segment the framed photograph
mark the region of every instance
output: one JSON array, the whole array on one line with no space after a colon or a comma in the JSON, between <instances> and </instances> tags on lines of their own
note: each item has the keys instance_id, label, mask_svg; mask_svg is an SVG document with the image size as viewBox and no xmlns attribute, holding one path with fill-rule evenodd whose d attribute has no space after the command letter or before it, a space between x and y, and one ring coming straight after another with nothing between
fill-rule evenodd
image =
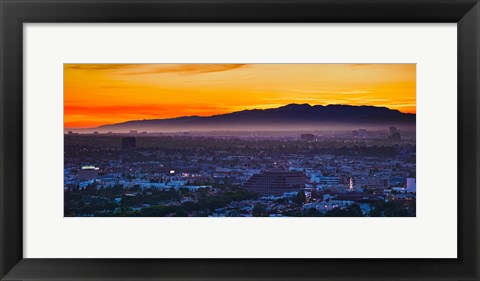
<instances>
[{"instance_id":1,"label":"framed photograph","mask_svg":"<svg viewBox=\"0 0 480 281\"><path fill-rule=\"evenodd\" d=\"M106 0L46 1L1 0L0 179L0 280L165 280L169 279L396 280L479 280L479 230L480 4L476 1L230 1Z\"/></svg>"}]
</instances>

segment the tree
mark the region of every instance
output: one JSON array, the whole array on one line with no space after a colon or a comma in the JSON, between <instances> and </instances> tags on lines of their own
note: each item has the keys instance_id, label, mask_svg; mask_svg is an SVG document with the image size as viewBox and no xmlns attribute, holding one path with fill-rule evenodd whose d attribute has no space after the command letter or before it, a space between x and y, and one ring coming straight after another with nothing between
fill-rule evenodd
<instances>
[{"instance_id":1,"label":"tree","mask_svg":"<svg viewBox=\"0 0 480 281\"><path fill-rule=\"evenodd\" d=\"M301 206L305 203L306 199L306 198L305 194L303 190L304 189L300 190L297 194L294 199L294 201L297 205Z\"/></svg>"},{"instance_id":2,"label":"tree","mask_svg":"<svg viewBox=\"0 0 480 281\"><path fill-rule=\"evenodd\" d=\"M348 207L344 209L338 208L329 211L324 215L327 217L359 217L363 216L360 206L356 204L353 204Z\"/></svg>"},{"instance_id":3,"label":"tree","mask_svg":"<svg viewBox=\"0 0 480 281\"><path fill-rule=\"evenodd\" d=\"M262 203L258 203L253 207L252 212L254 217L258 217L265 216L266 214L266 209L265 205L261 204Z\"/></svg>"},{"instance_id":4,"label":"tree","mask_svg":"<svg viewBox=\"0 0 480 281\"><path fill-rule=\"evenodd\" d=\"M306 217L319 217L323 215L314 208L309 208L305 210L302 215Z\"/></svg>"},{"instance_id":5,"label":"tree","mask_svg":"<svg viewBox=\"0 0 480 281\"><path fill-rule=\"evenodd\" d=\"M162 217L172 213L175 211L175 206L168 206L160 205L156 205L148 208L143 208L141 211L141 216L148 217Z\"/></svg>"},{"instance_id":6,"label":"tree","mask_svg":"<svg viewBox=\"0 0 480 281\"><path fill-rule=\"evenodd\" d=\"M183 187L182 186L179 190L182 195L185 196L190 194L190 190L187 188Z\"/></svg>"},{"instance_id":7,"label":"tree","mask_svg":"<svg viewBox=\"0 0 480 281\"><path fill-rule=\"evenodd\" d=\"M188 212L187 208L186 208L182 206L178 206L176 210L174 216L177 217L188 217L189 212Z\"/></svg>"},{"instance_id":8,"label":"tree","mask_svg":"<svg viewBox=\"0 0 480 281\"><path fill-rule=\"evenodd\" d=\"M402 202L398 200L390 200L392 201L380 203L375 206L370 215L376 217L408 217L415 216L414 208L409 204L405 202Z\"/></svg>"},{"instance_id":9,"label":"tree","mask_svg":"<svg viewBox=\"0 0 480 281\"><path fill-rule=\"evenodd\" d=\"M80 206L79 213L84 214L91 214L93 212L93 208L89 205L85 205L81 207Z\"/></svg>"}]
</instances>

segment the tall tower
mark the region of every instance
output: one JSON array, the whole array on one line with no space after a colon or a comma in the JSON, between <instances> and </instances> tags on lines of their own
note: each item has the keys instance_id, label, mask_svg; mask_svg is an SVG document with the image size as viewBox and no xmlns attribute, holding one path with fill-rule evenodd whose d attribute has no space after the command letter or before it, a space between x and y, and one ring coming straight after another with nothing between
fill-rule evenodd
<instances>
[{"instance_id":1,"label":"tall tower","mask_svg":"<svg viewBox=\"0 0 480 281\"><path fill-rule=\"evenodd\" d=\"M354 191L353 180L354 179L350 178L349 183L349 191Z\"/></svg>"}]
</instances>

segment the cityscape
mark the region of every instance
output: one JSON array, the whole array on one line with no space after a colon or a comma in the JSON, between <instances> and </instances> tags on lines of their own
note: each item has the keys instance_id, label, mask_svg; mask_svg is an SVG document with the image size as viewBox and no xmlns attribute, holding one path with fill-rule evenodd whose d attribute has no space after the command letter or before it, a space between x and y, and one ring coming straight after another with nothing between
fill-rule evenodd
<instances>
[{"instance_id":1,"label":"cityscape","mask_svg":"<svg viewBox=\"0 0 480 281\"><path fill-rule=\"evenodd\" d=\"M395 217L416 217L415 65L342 65L332 64L306 65L302 64L272 65L130 65L77 64L65 66L64 197L64 217ZM278 90L267 81L295 76L300 68L304 73L300 80L311 87L316 83L331 90L318 90L281 98L284 104L259 104L257 97L280 100ZM243 82L229 90L236 96L215 96L217 88L226 91L222 81L238 83L238 76L251 76L254 82ZM171 96L174 90L186 91L185 82L191 83L195 94L187 100L195 104L181 103ZM131 105L142 98L153 98L159 105ZM320 74L334 71L336 77L327 79ZM255 91L262 87L276 93L262 94ZM370 80L373 71L384 75ZM369 80L360 90L357 81ZM280 84L300 82L278 80ZM155 111L149 118L144 117L149 111ZM125 76L133 78L127 86ZM83 98L98 101L86 103ZM346 78L355 90L349 89ZM341 83L335 79L342 75ZM247 97L254 90L256 95ZM217 102L223 106L211 106ZM399 87L403 95L397 93Z\"/></svg>"}]
</instances>

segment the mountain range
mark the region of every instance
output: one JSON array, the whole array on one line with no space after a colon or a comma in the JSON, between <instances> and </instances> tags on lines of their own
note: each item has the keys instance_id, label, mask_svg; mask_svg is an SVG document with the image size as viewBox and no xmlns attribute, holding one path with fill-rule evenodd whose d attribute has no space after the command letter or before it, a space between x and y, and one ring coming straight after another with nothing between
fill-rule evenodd
<instances>
[{"instance_id":1,"label":"mountain range","mask_svg":"<svg viewBox=\"0 0 480 281\"><path fill-rule=\"evenodd\" d=\"M215 131L219 130L240 131L279 130L308 130L315 129L319 130L361 128L385 128L389 126L397 126L401 128L415 128L416 115L402 112L384 107L340 105L329 105L289 104L278 108L246 110L224 114L205 117L199 116L189 116L165 119L134 120L121 123L100 126L94 129L100 132L128 132L132 130L154 132L203 131Z\"/></svg>"}]
</instances>

